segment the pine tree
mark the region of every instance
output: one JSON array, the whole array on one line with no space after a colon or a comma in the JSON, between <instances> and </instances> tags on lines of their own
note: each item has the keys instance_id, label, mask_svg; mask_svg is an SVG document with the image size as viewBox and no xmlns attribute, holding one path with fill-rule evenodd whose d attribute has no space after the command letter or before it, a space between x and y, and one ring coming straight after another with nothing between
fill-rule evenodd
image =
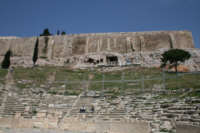
<instances>
[{"instance_id":1,"label":"pine tree","mask_svg":"<svg viewBox=\"0 0 200 133\"><path fill-rule=\"evenodd\" d=\"M167 51L166 51L162 54L161 61L162 61L161 66L161 67L165 67L167 64L168 63L172 66L176 67L175 68L176 73L178 72L177 68L180 62L182 62L182 63L186 61L184 60L188 60L191 56L192 55L188 52L184 50L180 49L171 49Z\"/></svg>"},{"instance_id":2,"label":"pine tree","mask_svg":"<svg viewBox=\"0 0 200 133\"><path fill-rule=\"evenodd\" d=\"M61 35L66 35L66 32L64 31L62 31Z\"/></svg>"},{"instance_id":3,"label":"pine tree","mask_svg":"<svg viewBox=\"0 0 200 133\"><path fill-rule=\"evenodd\" d=\"M39 35L42 36L51 36L53 34L50 33L48 28L44 29L44 30L42 34Z\"/></svg>"},{"instance_id":4,"label":"pine tree","mask_svg":"<svg viewBox=\"0 0 200 133\"><path fill-rule=\"evenodd\" d=\"M35 64L38 58L38 51L39 39L37 38L35 45L33 56L33 58L32 58L34 66L35 66Z\"/></svg>"},{"instance_id":5,"label":"pine tree","mask_svg":"<svg viewBox=\"0 0 200 133\"><path fill-rule=\"evenodd\" d=\"M9 68L10 64L10 57L12 53L11 50L8 50L5 55L1 65L2 65L2 68L7 69Z\"/></svg>"}]
</instances>

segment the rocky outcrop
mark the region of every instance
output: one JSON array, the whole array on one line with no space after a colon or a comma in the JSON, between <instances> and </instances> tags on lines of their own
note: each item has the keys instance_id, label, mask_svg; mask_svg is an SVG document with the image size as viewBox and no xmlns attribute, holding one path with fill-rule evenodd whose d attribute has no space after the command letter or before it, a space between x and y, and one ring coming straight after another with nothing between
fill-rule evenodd
<instances>
[{"instance_id":1,"label":"rocky outcrop","mask_svg":"<svg viewBox=\"0 0 200 133\"><path fill-rule=\"evenodd\" d=\"M158 31L156 32L138 32L116 33L108 33L86 34L80 34L60 36L53 36L39 37L39 58L44 61L36 63L41 64L47 64L62 65L69 62L76 64L80 63L81 57L86 55L108 53L114 53L118 55L122 55L131 54L142 52L149 52L165 48L165 49L174 48L179 48L183 49L188 48L194 48L193 40L191 32L185 31ZM13 54L13 60L16 60L17 63L21 65L28 65L32 64L32 59L34 48L36 41L36 36L31 38L13 38L5 39L7 38L0 39L0 48L1 46L0 52L1 60L9 48Z\"/></svg>"}]
</instances>

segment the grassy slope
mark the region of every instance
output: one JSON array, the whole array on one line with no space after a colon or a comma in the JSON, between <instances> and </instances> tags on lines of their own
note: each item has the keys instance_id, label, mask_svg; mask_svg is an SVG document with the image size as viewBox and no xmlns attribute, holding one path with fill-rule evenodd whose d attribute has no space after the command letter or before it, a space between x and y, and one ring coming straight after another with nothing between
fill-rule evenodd
<instances>
[{"instance_id":1,"label":"grassy slope","mask_svg":"<svg viewBox=\"0 0 200 133\"><path fill-rule=\"evenodd\" d=\"M105 72L103 73L96 70L70 70L63 67L43 67L27 68L19 67L14 69L13 76L15 80L16 85L20 88L24 89L25 88L46 86L47 92L55 94L66 94L64 95L73 94L78 94L84 90L96 90L103 91L108 94L116 96L120 94L129 93L135 92L139 90L145 89L145 91L150 91L158 86L162 86L161 85L164 81L162 76L166 76L165 83L165 88L169 90L175 90L179 89L188 88L200 89L200 74L186 74L183 76L178 75L176 79L176 73L167 73L163 75L159 69L155 68L130 68L128 69L109 72ZM104 84L101 82L95 83L90 82L93 81L102 81L103 78L104 81L115 80L119 80L114 83L106 82ZM0 77L1 79L5 78L7 71L0 69ZM199 92L193 92L187 95L196 96L200 96ZM136 80L133 82L128 82L122 83L121 80ZM54 76L54 81L49 82L49 78ZM74 82L69 84L69 81L76 81ZM140 79L145 79L144 83Z\"/></svg>"},{"instance_id":2,"label":"grassy slope","mask_svg":"<svg viewBox=\"0 0 200 133\"><path fill-rule=\"evenodd\" d=\"M5 83L5 79L4 81L6 74L7 76L7 72L9 72L5 69L0 69L0 83L4 84Z\"/></svg>"}]
</instances>

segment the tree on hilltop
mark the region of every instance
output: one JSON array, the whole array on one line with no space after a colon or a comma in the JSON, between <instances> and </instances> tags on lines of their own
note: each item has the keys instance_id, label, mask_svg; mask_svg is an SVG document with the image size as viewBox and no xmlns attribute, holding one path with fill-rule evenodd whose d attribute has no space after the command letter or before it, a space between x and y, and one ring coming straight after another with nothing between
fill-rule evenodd
<instances>
[{"instance_id":1,"label":"tree on hilltop","mask_svg":"<svg viewBox=\"0 0 200 133\"><path fill-rule=\"evenodd\" d=\"M66 35L66 32L64 31L62 31L61 35Z\"/></svg>"},{"instance_id":2,"label":"tree on hilltop","mask_svg":"<svg viewBox=\"0 0 200 133\"><path fill-rule=\"evenodd\" d=\"M35 45L35 46L32 59L33 60L33 64L35 67L35 64L38 58L38 51L39 39L37 38Z\"/></svg>"},{"instance_id":3,"label":"tree on hilltop","mask_svg":"<svg viewBox=\"0 0 200 133\"><path fill-rule=\"evenodd\" d=\"M11 50L8 50L5 55L1 65L3 69L8 69L10 65L10 57L12 54Z\"/></svg>"},{"instance_id":4,"label":"tree on hilltop","mask_svg":"<svg viewBox=\"0 0 200 133\"><path fill-rule=\"evenodd\" d=\"M44 29L44 30L42 34L39 35L42 36L51 36L53 34L50 33L48 28Z\"/></svg>"},{"instance_id":5,"label":"tree on hilltop","mask_svg":"<svg viewBox=\"0 0 200 133\"><path fill-rule=\"evenodd\" d=\"M187 60L191 57L190 53L184 50L180 49L171 49L167 51L165 51L162 55L161 59L162 63L161 66L162 68L166 66L167 64L168 63L173 66L175 67L175 70L177 74L177 66L178 66L180 62L185 62L185 60Z\"/></svg>"}]
</instances>

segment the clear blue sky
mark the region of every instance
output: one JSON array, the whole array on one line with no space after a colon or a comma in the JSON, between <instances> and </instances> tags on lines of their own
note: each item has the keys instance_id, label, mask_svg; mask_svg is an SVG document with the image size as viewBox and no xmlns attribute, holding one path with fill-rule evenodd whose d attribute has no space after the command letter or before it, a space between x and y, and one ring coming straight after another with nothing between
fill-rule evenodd
<instances>
[{"instance_id":1,"label":"clear blue sky","mask_svg":"<svg viewBox=\"0 0 200 133\"><path fill-rule=\"evenodd\" d=\"M0 0L0 36L18 36L22 37L33 36L38 36L42 32L44 28L49 28L50 32L55 34L57 30L65 30L68 34L75 33L86 33L109 32L130 32L145 31L168 30L187 30L192 31L195 42L196 47L200 48L200 0Z\"/></svg>"}]
</instances>

